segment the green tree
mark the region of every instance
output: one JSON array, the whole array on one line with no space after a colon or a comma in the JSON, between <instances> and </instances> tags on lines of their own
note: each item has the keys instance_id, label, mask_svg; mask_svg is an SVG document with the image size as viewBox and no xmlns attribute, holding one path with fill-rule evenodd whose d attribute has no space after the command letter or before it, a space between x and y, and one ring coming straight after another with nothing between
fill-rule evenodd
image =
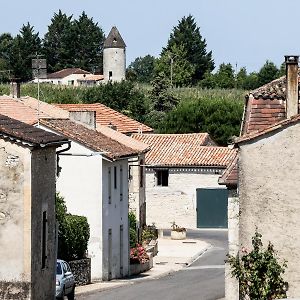
<instances>
[{"instance_id":1,"label":"green tree","mask_svg":"<svg viewBox=\"0 0 300 300\"><path fill-rule=\"evenodd\" d=\"M11 61L13 61L12 54L12 48L14 39L10 33L4 33L0 35L0 81L5 82L9 81L11 72Z\"/></svg>"},{"instance_id":2,"label":"green tree","mask_svg":"<svg viewBox=\"0 0 300 300\"><path fill-rule=\"evenodd\" d=\"M251 72L246 78L244 84L244 89L249 90L253 90L259 87L260 85L258 78L258 74L255 72Z\"/></svg>"},{"instance_id":3,"label":"green tree","mask_svg":"<svg viewBox=\"0 0 300 300\"><path fill-rule=\"evenodd\" d=\"M72 29L72 16L68 16L60 10L56 13L55 13L51 20L51 24L48 26L48 30L44 37L43 44L43 51L47 59L47 65L49 72L54 72L62 69L68 67L74 66L73 57L74 59L74 47L70 47L74 43L75 35Z\"/></svg>"},{"instance_id":4,"label":"green tree","mask_svg":"<svg viewBox=\"0 0 300 300\"><path fill-rule=\"evenodd\" d=\"M156 111L165 112L169 111L176 105L177 101L177 100L174 96L170 94L169 89L170 83L163 73L159 73L151 83L152 87L151 91L150 92L150 99L152 103L153 109Z\"/></svg>"},{"instance_id":5,"label":"green tree","mask_svg":"<svg viewBox=\"0 0 300 300\"><path fill-rule=\"evenodd\" d=\"M146 55L146 56L137 58L128 66L127 71L127 77L130 76L127 79L143 83L150 83L154 76L154 67L155 59L154 57L150 55Z\"/></svg>"},{"instance_id":6,"label":"green tree","mask_svg":"<svg viewBox=\"0 0 300 300\"><path fill-rule=\"evenodd\" d=\"M180 20L178 25L174 27L172 32L170 35L167 46L163 49L161 54L164 56L165 52L172 51L172 47L175 45L178 47L183 46L186 53L186 59L190 64L194 66L195 70L192 77L194 83L199 80L203 79L205 72L214 70L214 63L212 57L212 52L207 52L206 47L207 47L206 40L202 38L200 33L200 29L197 25L194 18L190 14L188 17L184 17Z\"/></svg>"},{"instance_id":7,"label":"green tree","mask_svg":"<svg viewBox=\"0 0 300 300\"><path fill-rule=\"evenodd\" d=\"M245 85L247 78L248 74L247 76L247 71L245 67L242 67L239 71L236 76L236 87L239 89L245 89Z\"/></svg>"},{"instance_id":8,"label":"green tree","mask_svg":"<svg viewBox=\"0 0 300 300\"><path fill-rule=\"evenodd\" d=\"M203 88L209 89L213 89L217 87L215 75L213 74L209 71L208 71L204 74L204 78L199 82L199 86Z\"/></svg>"},{"instance_id":9,"label":"green tree","mask_svg":"<svg viewBox=\"0 0 300 300\"><path fill-rule=\"evenodd\" d=\"M278 74L278 77L285 76L286 74L286 65L284 61L280 66Z\"/></svg>"},{"instance_id":10,"label":"green tree","mask_svg":"<svg viewBox=\"0 0 300 300\"><path fill-rule=\"evenodd\" d=\"M74 46L75 44L74 55L74 65L92 72L96 70L102 70L102 57L104 38L104 34L101 28L92 20L94 19L88 17L83 11L78 20L73 21L73 29L76 35Z\"/></svg>"},{"instance_id":11,"label":"green tree","mask_svg":"<svg viewBox=\"0 0 300 300\"><path fill-rule=\"evenodd\" d=\"M225 89L234 88L235 84L235 82L234 71L232 66L229 62L228 64L222 63L219 67L219 68L216 74L214 75L215 79L216 86L220 88Z\"/></svg>"},{"instance_id":12,"label":"green tree","mask_svg":"<svg viewBox=\"0 0 300 300\"><path fill-rule=\"evenodd\" d=\"M175 44L171 46L170 51L166 51L161 55L160 59L156 60L155 67L156 74L163 73L165 77L170 78L172 85L179 86L188 86L192 84L192 78L195 71L195 66L187 60L187 53L183 45Z\"/></svg>"},{"instance_id":13,"label":"green tree","mask_svg":"<svg viewBox=\"0 0 300 300\"><path fill-rule=\"evenodd\" d=\"M191 100L185 99L179 103L179 105L167 114L165 118L161 123L159 129L160 133L183 133L204 132L208 132L215 141L220 145L227 145L232 136L238 136L243 110L243 103L216 97L201 97Z\"/></svg>"},{"instance_id":14,"label":"green tree","mask_svg":"<svg viewBox=\"0 0 300 300\"><path fill-rule=\"evenodd\" d=\"M279 71L275 64L272 62L267 60L265 64L263 66L258 73L258 82L259 86L261 86L265 84L270 82L278 77Z\"/></svg>"},{"instance_id":15,"label":"green tree","mask_svg":"<svg viewBox=\"0 0 300 300\"><path fill-rule=\"evenodd\" d=\"M41 52L41 41L39 37L39 34L34 32L34 27L28 23L22 26L20 32L14 39L12 47L12 56L11 65L13 70L14 76L19 78L23 81L27 81L32 79L32 60L36 54Z\"/></svg>"}]
</instances>

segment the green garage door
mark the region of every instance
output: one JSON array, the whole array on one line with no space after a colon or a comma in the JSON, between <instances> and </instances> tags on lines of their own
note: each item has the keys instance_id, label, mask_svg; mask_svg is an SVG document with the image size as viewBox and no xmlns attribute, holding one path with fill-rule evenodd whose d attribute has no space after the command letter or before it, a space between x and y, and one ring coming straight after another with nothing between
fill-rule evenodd
<instances>
[{"instance_id":1,"label":"green garage door","mask_svg":"<svg viewBox=\"0 0 300 300\"><path fill-rule=\"evenodd\" d=\"M198 188L197 191L197 228L228 228L227 208L228 198L228 193L227 189L215 188Z\"/></svg>"}]
</instances>

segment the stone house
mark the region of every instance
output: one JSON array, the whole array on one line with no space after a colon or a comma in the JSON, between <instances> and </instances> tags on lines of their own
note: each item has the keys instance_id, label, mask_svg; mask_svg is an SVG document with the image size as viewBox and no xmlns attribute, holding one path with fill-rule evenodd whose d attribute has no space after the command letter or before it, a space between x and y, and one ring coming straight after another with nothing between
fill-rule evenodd
<instances>
[{"instance_id":1,"label":"stone house","mask_svg":"<svg viewBox=\"0 0 300 300\"><path fill-rule=\"evenodd\" d=\"M48 74L46 79L39 79L40 82L44 82L53 84L58 85L64 85L79 86L80 84L79 80L83 80L87 77L92 75L94 75L89 72L81 69L79 68L67 68L56 72ZM34 79L34 82L37 82L37 79Z\"/></svg>"},{"instance_id":2,"label":"stone house","mask_svg":"<svg viewBox=\"0 0 300 300\"><path fill-rule=\"evenodd\" d=\"M114 131L108 127L104 129L105 133L88 128L76 122L64 119L40 119L40 128L68 137L72 143L72 148L58 157L61 169L57 181L57 189L65 199L69 213L86 216L90 227L90 238L88 246L88 254L91 259L91 270L92 280L108 280L129 275L129 257L128 212L128 159L138 156L139 152L117 141L113 135L109 136L107 131Z\"/></svg>"},{"instance_id":3,"label":"stone house","mask_svg":"<svg viewBox=\"0 0 300 300\"><path fill-rule=\"evenodd\" d=\"M131 136L134 133L152 133L154 129L110 108L100 103L94 103L92 104L55 104L55 106L67 111L71 114L73 113L88 112L95 112L95 119L96 129L104 130L104 127L109 127L115 130L114 136L118 135L118 139L123 143L125 143L130 147L139 149L139 155L129 159L129 207L136 215L139 228L146 225L146 196L145 189L146 185L145 180L146 180L144 164L145 162L145 153L150 149L144 144L137 145L137 141L123 135Z\"/></svg>"},{"instance_id":4,"label":"stone house","mask_svg":"<svg viewBox=\"0 0 300 300\"><path fill-rule=\"evenodd\" d=\"M193 134L133 134L132 137L150 146L150 150L145 156L146 178L147 220L148 224L155 223L158 228L169 228L174 220L178 225L190 228L196 228L197 222L197 201L196 188L218 188L218 178L222 173L235 154L235 150L224 147L217 147L207 133L195 133Z\"/></svg>"},{"instance_id":5,"label":"stone house","mask_svg":"<svg viewBox=\"0 0 300 300\"><path fill-rule=\"evenodd\" d=\"M258 232L262 233L265 244L270 240L274 245L280 258L288 260L288 268L285 275L290 287L288 293L289 297L300 297L299 285L298 252L297 248L299 243L297 238L299 231L297 220L300 212L297 203L298 188L296 183L299 176L297 168L299 157L296 147L299 136L299 101L298 56L286 56L286 76L277 79L249 93L246 98L245 109L240 138L235 142L238 149L238 156L220 179L220 183L238 190L238 197L229 209L233 212L231 222L229 222L229 253L235 256L242 245L248 247L257 225ZM231 277L228 266L227 265L225 283L226 299L239 299L238 290L238 282Z\"/></svg>"},{"instance_id":6,"label":"stone house","mask_svg":"<svg viewBox=\"0 0 300 300\"><path fill-rule=\"evenodd\" d=\"M56 148L68 141L64 138L2 115L0 115L0 222L1 229L0 242L0 299L22 299L27 300L54 299L55 295L56 233L55 200L56 182Z\"/></svg>"},{"instance_id":7,"label":"stone house","mask_svg":"<svg viewBox=\"0 0 300 300\"><path fill-rule=\"evenodd\" d=\"M87 110L69 111L42 102L38 103L36 99L29 97L23 97L17 100L3 95L0 99L0 112L7 115L17 117L32 124L38 124L42 128L68 136L72 142L72 148L60 157L60 166L64 166L58 178L57 188L65 198L68 209L71 213L87 216L91 229L91 236L89 244L89 253L92 258L92 279L107 279L124 276L128 274L128 190L128 177L129 161L137 157L142 157L147 150L148 146L106 126L98 125L96 131L96 112ZM123 236L123 244L119 243L121 231ZM36 116L39 109L39 122ZM110 237L107 237L107 231L111 232ZM122 256L118 253L122 247ZM82 201L89 204L83 206ZM69 119L76 120L76 124ZM109 197L111 202L107 203ZM76 182L75 186L72 181ZM116 186L112 185L116 182Z\"/></svg>"},{"instance_id":8,"label":"stone house","mask_svg":"<svg viewBox=\"0 0 300 300\"><path fill-rule=\"evenodd\" d=\"M0 96L0 113L16 119L20 120L29 124L38 124L38 115L40 119L49 118L56 118L63 119L76 118L79 120L86 114L86 119L83 124L86 126L89 121L91 127L98 129L103 132L107 126L115 130L110 130L110 132L119 141L134 149L139 153L137 157L133 157L129 159L129 198L130 210L136 213L138 224L141 227L146 224L146 209L145 180L143 163L145 160L145 153L148 146L128 137L133 133L144 132L153 132L153 129L135 120L100 103L86 104L59 104L51 105L41 101L38 103L37 99L29 97L12 98L8 96Z\"/></svg>"}]
</instances>

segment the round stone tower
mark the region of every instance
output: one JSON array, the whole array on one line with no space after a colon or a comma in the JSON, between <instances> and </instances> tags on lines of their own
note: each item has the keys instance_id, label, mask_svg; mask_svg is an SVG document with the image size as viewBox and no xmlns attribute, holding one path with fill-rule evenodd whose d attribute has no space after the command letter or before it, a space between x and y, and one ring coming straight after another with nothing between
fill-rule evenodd
<instances>
[{"instance_id":1,"label":"round stone tower","mask_svg":"<svg viewBox=\"0 0 300 300\"><path fill-rule=\"evenodd\" d=\"M109 34L104 43L103 58L103 69L104 81L120 81L125 79L126 63L126 45L119 32L115 25L111 30Z\"/></svg>"}]
</instances>

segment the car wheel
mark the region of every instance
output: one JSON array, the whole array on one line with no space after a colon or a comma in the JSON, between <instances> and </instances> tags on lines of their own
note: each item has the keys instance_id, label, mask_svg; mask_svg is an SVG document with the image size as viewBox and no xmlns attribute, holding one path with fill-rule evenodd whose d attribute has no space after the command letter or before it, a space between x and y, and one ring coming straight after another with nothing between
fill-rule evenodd
<instances>
[{"instance_id":1,"label":"car wheel","mask_svg":"<svg viewBox=\"0 0 300 300\"><path fill-rule=\"evenodd\" d=\"M55 298L58 300L64 300L64 288L61 295L62 296Z\"/></svg>"},{"instance_id":2,"label":"car wheel","mask_svg":"<svg viewBox=\"0 0 300 300\"><path fill-rule=\"evenodd\" d=\"M72 290L67 296L68 300L74 300L75 298L75 285Z\"/></svg>"}]
</instances>

